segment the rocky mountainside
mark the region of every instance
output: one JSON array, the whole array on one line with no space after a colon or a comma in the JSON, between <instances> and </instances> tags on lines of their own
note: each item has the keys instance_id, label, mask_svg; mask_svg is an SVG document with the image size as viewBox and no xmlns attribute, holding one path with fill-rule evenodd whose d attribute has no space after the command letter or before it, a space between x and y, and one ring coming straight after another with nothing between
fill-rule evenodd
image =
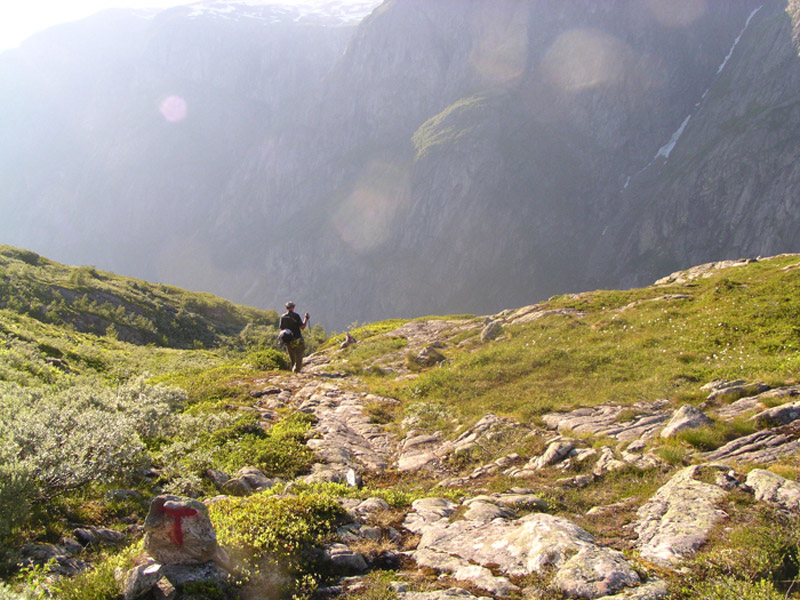
<instances>
[{"instance_id":1,"label":"rocky mountainside","mask_svg":"<svg viewBox=\"0 0 800 600\"><path fill-rule=\"evenodd\" d=\"M796 3L783 1L679 2L512 0L441 1L387 0L360 24L253 8L173 9L149 18L114 12L45 33L0 58L0 77L14 93L4 98L0 161L5 184L0 202L8 216L0 231L8 241L73 262L94 264L195 289L206 289L252 306L277 307L293 296L326 325L340 328L353 321L430 313L489 312L571 290L640 283L696 262L796 250L799 242L793 191L793 93L797 88ZM107 39L86 33L100 28Z\"/></svg>"}]
</instances>

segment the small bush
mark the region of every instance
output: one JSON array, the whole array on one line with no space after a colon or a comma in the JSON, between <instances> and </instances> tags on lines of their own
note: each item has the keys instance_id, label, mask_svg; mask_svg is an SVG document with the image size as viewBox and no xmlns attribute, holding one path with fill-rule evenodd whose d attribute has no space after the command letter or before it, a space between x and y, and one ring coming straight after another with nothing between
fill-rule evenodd
<instances>
[{"instance_id":1,"label":"small bush","mask_svg":"<svg viewBox=\"0 0 800 600\"><path fill-rule=\"evenodd\" d=\"M695 600L785 600L785 595L776 590L774 584L767 580L747 581L730 576L726 576L721 579L702 582L690 590L682 590L687 594L685 598Z\"/></svg>"},{"instance_id":2,"label":"small bush","mask_svg":"<svg viewBox=\"0 0 800 600\"><path fill-rule=\"evenodd\" d=\"M245 358L245 363L252 368L256 370L266 371L273 370L287 370L289 366L286 354L275 349L270 348L249 353Z\"/></svg>"},{"instance_id":3,"label":"small bush","mask_svg":"<svg viewBox=\"0 0 800 600\"><path fill-rule=\"evenodd\" d=\"M322 495L302 493L296 496L277 497L267 494L258 494L245 498L229 498L212 504L209 508L210 517L216 529L220 545L226 549L244 580L244 587L259 588L270 597L287 597L292 594L305 591L323 577L324 567L315 548L323 543L335 530L345 511L333 497Z\"/></svg>"},{"instance_id":4,"label":"small bush","mask_svg":"<svg viewBox=\"0 0 800 600\"><path fill-rule=\"evenodd\" d=\"M133 557L141 551L141 544L135 544L117 555L107 556L96 562L94 567L73 577L59 579L54 586L53 597L63 600L116 600L121 597L119 584L115 580L114 574L117 569L128 570L134 567Z\"/></svg>"}]
</instances>

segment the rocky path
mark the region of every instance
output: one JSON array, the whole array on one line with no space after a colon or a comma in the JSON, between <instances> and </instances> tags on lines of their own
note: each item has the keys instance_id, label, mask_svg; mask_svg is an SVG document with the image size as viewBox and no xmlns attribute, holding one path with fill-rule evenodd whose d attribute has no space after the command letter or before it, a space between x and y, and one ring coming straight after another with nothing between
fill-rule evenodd
<instances>
[{"instance_id":1,"label":"rocky path","mask_svg":"<svg viewBox=\"0 0 800 600\"><path fill-rule=\"evenodd\" d=\"M707 387L708 398L703 407L717 420L748 418L763 426L756 433L735 440L712 452L695 454L692 465L677 470L651 451L652 440L673 436L685 429L707 426L712 422L702 410L689 405L676 410L664 399L624 406L603 406L543 415L544 429L489 414L454 439L447 440L440 432L390 429L371 420L370 407L396 404L396 400L357 391L358 381L326 372L325 359L311 358L307 372L298 376L277 376L258 382L269 393L270 401L258 403L263 412L286 406L315 415L314 436L308 443L319 461L304 481L334 481L356 486L365 478L387 472L420 476L442 487L468 490L498 478L510 482L501 492L465 494L456 501L435 495L415 501L402 517L402 526L386 529L373 516L389 507L376 497L360 503L345 502L354 521L340 532L340 542L325 550L342 572L358 575L347 584L357 586L358 576L374 567L375 556L363 556L348 546L365 538L390 540L392 560L464 586L432 592L409 591L399 572L394 591L404 600L470 599L473 593L500 598L523 592L530 577L569 598L657 598L667 596L667 585L642 567L652 563L663 569L676 569L705 543L712 529L727 518L724 502L733 489L752 494L755 499L792 511L800 508L800 485L760 468L743 479L732 467L744 461L765 464L800 447L800 387L769 390L765 385L740 382L714 382ZM628 555L604 544L577 523L581 515L559 514L547 499L554 490L589 486L619 470L653 469L663 474L672 473L655 493L629 506L631 518L626 527ZM527 457L509 453L461 474L448 468L447 458L478 445L485 449L511 431L521 439L539 437L543 451ZM415 323L406 334L418 336L417 347L427 347L432 330ZM536 311L516 311L514 319L536 319ZM590 513L601 514L616 507L596 506Z\"/></svg>"},{"instance_id":2,"label":"rocky path","mask_svg":"<svg viewBox=\"0 0 800 600\"><path fill-rule=\"evenodd\" d=\"M543 415L539 425L521 423L490 413L453 436L417 429L410 423L380 424L371 415L396 407L398 400L361 391L364 385L354 378L331 372L325 356L314 356L302 375L272 374L253 382L250 392L264 428L269 428L286 409L314 415L313 433L307 443L316 458L311 472L301 476L302 483L335 482L355 487L393 479L430 492L400 511L376 496L362 500L341 499L350 519L338 531L337 540L321 550L343 579L327 591L331 596L359 588L371 570L394 570L392 589L400 600L466 600L517 596L558 598L655 599L668 596L667 574L678 572L718 528L729 523L734 493L791 514L800 511L800 485L762 467L800 450L800 386L771 389L759 382L715 381L703 387L708 396L700 406L675 407L663 399L623 406L605 405ZM682 458L684 465L668 463L658 452L663 439L733 419L752 422L754 433L736 438L710 452L697 451ZM233 475L210 473L222 495L248 495L280 483L250 466ZM637 475L663 482L641 495L623 495L610 502L602 501L604 487ZM448 331L438 322L430 327L417 323L405 330L414 340L411 352L422 352ZM36 547L69 571L69 553L55 547ZM536 311L515 311L508 319L536 318ZM459 456L486 456L481 464L454 460ZM519 441L520 453L503 451L509 439ZM563 496L585 493L580 503L564 503ZM99 530L85 533L97 539L105 533ZM490 332L494 322L486 322L483 331ZM150 585L145 569L141 585Z\"/></svg>"}]
</instances>

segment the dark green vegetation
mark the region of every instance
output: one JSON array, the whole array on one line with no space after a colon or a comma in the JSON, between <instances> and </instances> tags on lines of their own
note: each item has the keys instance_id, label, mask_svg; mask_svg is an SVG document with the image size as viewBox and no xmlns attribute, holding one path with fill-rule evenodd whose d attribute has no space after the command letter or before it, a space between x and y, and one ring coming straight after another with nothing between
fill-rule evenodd
<instances>
[{"instance_id":1,"label":"dark green vegetation","mask_svg":"<svg viewBox=\"0 0 800 600\"><path fill-rule=\"evenodd\" d=\"M314 421L309 415L281 409L271 428L261 427L249 392L264 372L285 368L285 356L273 347L275 315L234 306L214 298L137 282L144 306L173 299L182 306L223 306L231 321L204 319L204 310L190 311L199 332L210 332L199 349L190 337L174 343L182 348L128 343L118 334L83 332L75 324L93 321L67 302L67 326L28 302L57 279L66 288L75 271L12 248L2 252L5 307L0 312L0 530L3 543L1 592L81 600L115 600L114 568L129 568L141 552L141 544L89 556L95 568L44 589L46 568L18 566L20 548L27 542L56 542L78 523L124 529L126 523L142 521L150 499L158 490L203 498L220 493L205 475L210 468L232 473L243 466L256 466L268 474L289 480L308 471L314 458L306 445ZM467 316L388 321L352 328L357 344L340 351L341 336L314 340L332 372L358 375L360 388L400 400L396 405L376 401L365 408L374 421L399 432L408 427L455 436L490 411L535 425L546 412L610 403L624 405L664 398L674 406L700 403L706 396L699 386L718 378L763 381L776 387L800 381L800 258L793 256L765 260L666 285L626 291L601 291L556 297L530 310L505 315L509 319L498 339L481 341L483 319ZM337 498L381 497L391 505L384 519L395 528L412 500L432 494L454 497L507 489L521 483L498 475L480 479L474 488L438 489L434 478L391 471L368 477L363 489L295 483L245 498L230 498L209 507L220 538L242 569L237 589L204 591L208 598L233 598L267 586L284 596L307 596L329 576L313 548L330 540L342 514ZM723 508L731 516L678 579L666 572L674 599L747 600L798 597L795 582L800 564L800 522L736 492ZM565 472L546 469L523 484L541 492L553 513L566 515L602 540L616 540L644 501L695 455L759 428L750 421L717 422L667 441L658 439L647 443L665 462L663 467L618 470L578 490L553 485ZM529 457L543 452L544 439L511 434L451 460L450 469L461 475L513 451ZM436 331L444 361L432 366L416 361L421 342L413 332L424 325ZM88 304L98 297L90 281L107 290L133 289L130 280L100 273L82 283ZM365 600L393 597L385 576L375 571L355 597ZM800 462L792 456L769 467L789 479L798 479ZM617 504L621 507L611 518L589 517L590 508ZM120 500L106 493L122 486L140 495ZM576 464L567 475L581 475L592 467ZM619 420L638 416L633 405ZM265 573L278 573L280 581L264 580ZM167 304L155 312L176 310L177 304ZM616 443L592 438L596 447Z\"/></svg>"}]
</instances>

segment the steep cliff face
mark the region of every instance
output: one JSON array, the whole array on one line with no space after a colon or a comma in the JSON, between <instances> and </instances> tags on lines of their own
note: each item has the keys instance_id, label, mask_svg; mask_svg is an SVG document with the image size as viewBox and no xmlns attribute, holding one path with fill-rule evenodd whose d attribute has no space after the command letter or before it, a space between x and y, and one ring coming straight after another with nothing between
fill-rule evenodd
<instances>
[{"instance_id":1,"label":"steep cliff face","mask_svg":"<svg viewBox=\"0 0 800 600\"><path fill-rule=\"evenodd\" d=\"M39 157L45 133L34 134L32 147L6 165L14 196L4 193L21 229L36 215L35 244L16 234L9 240L56 256L211 291L250 305L276 307L291 296L336 329L353 321L439 312L486 312L535 301L555 293L648 280L682 266L730 256L797 250L800 229L793 199L796 109L792 96L798 87L794 2L752 0L663 2L654 0L387 0L356 28L315 21L233 21L214 11L171 10L121 36L126 52L111 86L102 78L75 101L89 118L65 138L57 118L48 129L48 147L63 147L63 166L31 176L25 161ZM71 259L50 245L66 224L77 223L77 243L88 247Z\"/></svg>"},{"instance_id":2,"label":"steep cliff face","mask_svg":"<svg viewBox=\"0 0 800 600\"><path fill-rule=\"evenodd\" d=\"M612 256L622 257L614 274L624 284L646 281L685 264L738 256L766 255L800 247L800 224L797 219L797 191L800 184L798 133L800 126L800 105L796 99L800 83L797 30L800 8L796 2L766 3L753 9L722 63L693 107L688 110L672 144L663 148L646 169L632 178L629 187L619 193L599 259L603 264Z\"/></svg>"}]
</instances>

